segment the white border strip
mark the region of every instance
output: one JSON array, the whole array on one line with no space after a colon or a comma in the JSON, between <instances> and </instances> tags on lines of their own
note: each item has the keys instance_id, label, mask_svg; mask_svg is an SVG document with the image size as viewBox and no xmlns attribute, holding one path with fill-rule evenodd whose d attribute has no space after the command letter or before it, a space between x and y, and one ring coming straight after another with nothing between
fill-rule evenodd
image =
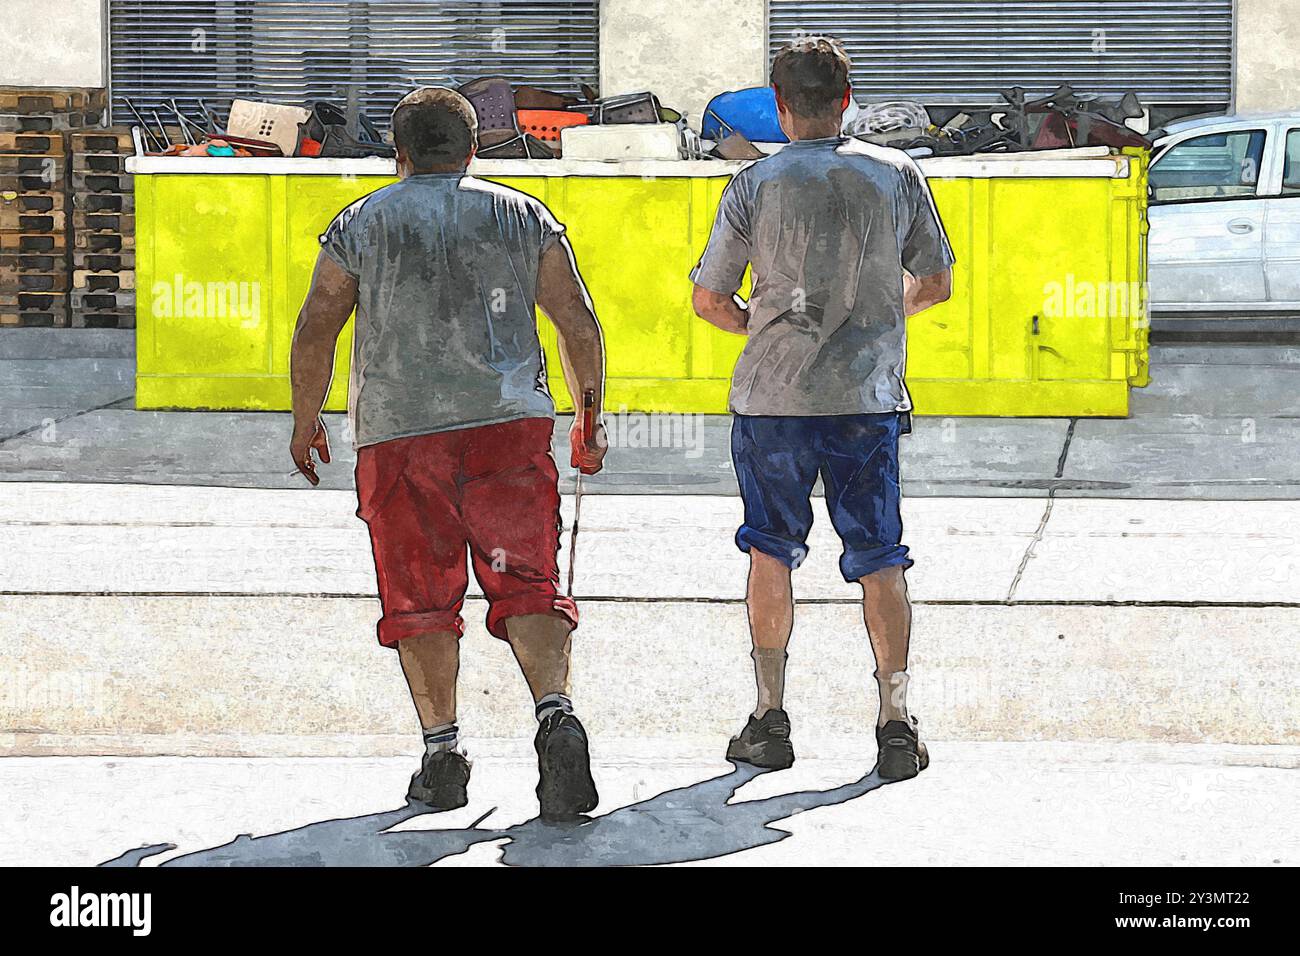
<instances>
[{"instance_id":1,"label":"white border strip","mask_svg":"<svg viewBox=\"0 0 1300 956\"><path fill-rule=\"evenodd\" d=\"M389 159L168 157L128 157L126 168L132 174L210 174L364 176L395 177L395 163ZM741 162L697 160L583 161L521 159L517 160L474 160L469 171L481 176L625 177L654 178L704 178L730 176L746 164ZM987 156L930 158L919 161L922 171L930 178L1127 178L1129 157L1111 156L1092 158L1014 158L999 155L996 159Z\"/></svg>"}]
</instances>

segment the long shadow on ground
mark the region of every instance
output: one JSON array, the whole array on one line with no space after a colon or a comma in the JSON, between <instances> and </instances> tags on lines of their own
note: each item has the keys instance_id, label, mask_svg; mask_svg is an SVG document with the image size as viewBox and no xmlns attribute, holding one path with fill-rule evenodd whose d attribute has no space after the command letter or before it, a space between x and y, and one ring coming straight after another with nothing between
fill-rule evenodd
<instances>
[{"instance_id":1,"label":"long shadow on ground","mask_svg":"<svg viewBox=\"0 0 1300 956\"><path fill-rule=\"evenodd\" d=\"M803 791L732 804L736 792L762 771L747 765L735 765L731 772L656 796L576 824L551 824L535 819L504 829L478 829L491 812L468 828L388 832L393 826L429 812L418 805L350 818L321 821L292 830L255 837L243 834L228 844L185 854L164 862L162 866L425 866L466 851L475 844L506 839L500 861L514 866L616 866L647 865L714 859L785 839L792 834L769 825L806 810L846 803L883 785L874 772L858 781L825 791ZM101 865L108 867L136 866L149 857L176 848L170 843L133 849Z\"/></svg>"}]
</instances>

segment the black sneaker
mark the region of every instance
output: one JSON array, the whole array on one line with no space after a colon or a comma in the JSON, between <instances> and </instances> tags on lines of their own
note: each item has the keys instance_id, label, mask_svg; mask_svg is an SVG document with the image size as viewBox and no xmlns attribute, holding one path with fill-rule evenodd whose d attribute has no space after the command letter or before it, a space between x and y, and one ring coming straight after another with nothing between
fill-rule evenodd
<instances>
[{"instance_id":1,"label":"black sneaker","mask_svg":"<svg viewBox=\"0 0 1300 956\"><path fill-rule=\"evenodd\" d=\"M877 769L878 775L885 780L900 780L912 778L927 768L929 761L926 745L919 741L917 720L913 716L909 721L891 720L875 729L879 750Z\"/></svg>"},{"instance_id":2,"label":"black sneaker","mask_svg":"<svg viewBox=\"0 0 1300 956\"><path fill-rule=\"evenodd\" d=\"M731 739L726 755L728 760L745 762L764 769L787 769L794 763L794 752L790 739L791 727L789 717L783 709L770 709L760 719L751 715L745 727L739 735Z\"/></svg>"},{"instance_id":3,"label":"black sneaker","mask_svg":"<svg viewBox=\"0 0 1300 956\"><path fill-rule=\"evenodd\" d=\"M539 780L536 791L539 801L541 817L546 820L572 820L595 809L599 798L590 770L590 762L586 732L577 717L558 709L553 711L541 722L534 741L539 767Z\"/></svg>"},{"instance_id":4,"label":"black sneaker","mask_svg":"<svg viewBox=\"0 0 1300 956\"><path fill-rule=\"evenodd\" d=\"M408 791L408 799L424 804L441 811L459 808L468 804L467 788L470 772L470 763L463 754L452 751L441 751L430 754L426 753L423 759L421 770L413 775Z\"/></svg>"}]
</instances>

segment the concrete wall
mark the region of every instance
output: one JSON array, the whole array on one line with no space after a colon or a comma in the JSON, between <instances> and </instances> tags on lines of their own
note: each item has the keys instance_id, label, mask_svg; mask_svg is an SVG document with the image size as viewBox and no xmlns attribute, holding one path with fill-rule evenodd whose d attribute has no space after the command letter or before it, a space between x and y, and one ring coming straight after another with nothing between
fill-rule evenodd
<instances>
[{"instance_id":1,"label":"concrete wall","mask_svg":"<svg viewBox=\"0 0 1300 956\"><path fill-rule=\"evenodd\" d=\"M604 96L653 89L664 104L688 113L690 124L698 128L706 104L717 92L764 84L766 71L765 3L761 0L719 0L690 4L674 0L602 0L600 28L600 69L601 91Z\"/></svg>"},{"instance_id":2,"label":"concrete wall","mask_svg":"<svg viewBox=\"0 0 1300 956\"><path fill-rule=\"evenodd\" d=\"M0 34L0 85L48 87L97 87L105 85L105 67L103 62L104 12L101 0L3 0L1 14L4 22Z\"/></svg>"},{"instance_id":3,"label":"concrete wall","mask_svg":"<svg viewBox=\"0 0 1300 956\"><path fill-rule=\"evenodd\" d=\"M1237 0L1236 108L1238 112L1300 110L1300 0Z\"/></svg>"},{"instance_id":4,"label":"concrete wall","mask_svg":"<svg viewBox=\"0 0 1300 956\"><path fill-rule=\"evenodd\" d=\"M766 65L765 3L761 0L711 0L707 3L684 4L677 0L601 0L601 88L607 95L653 89L665 103L685 111L697 128L706 102L719 91L765 83ZM102 86L106 81L106 66L103 61L104 7L102 0L3 0L4 29L0 29L0 85L39 86ZM1242 111L1300 109L1300 0L1237 0L1236 109Z\"/></svg>"}]
</instances>

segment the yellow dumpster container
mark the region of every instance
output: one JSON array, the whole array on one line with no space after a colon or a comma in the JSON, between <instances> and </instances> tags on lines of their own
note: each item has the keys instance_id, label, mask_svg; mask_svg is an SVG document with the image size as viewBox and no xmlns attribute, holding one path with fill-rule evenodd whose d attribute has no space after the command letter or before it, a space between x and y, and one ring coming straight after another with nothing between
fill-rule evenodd
<instances>
[{"instance_id":1,"label":"yellow dumpster container","mask_svg":"<svg viewBox=\"0 0 1300 956\"><path fill-rule=\"evenodd\" d=\"M909 322L908 383L919 415L1124 416L1130 387L1146 383L1146 156L1138 150L1121 155L1083 149L1062 154L936 159L922 162L958 258L953 298ZM393 180L392 162L381 160L146 158L130 160L136 183L137 275L137 408L289 409L288 362L292 330L318 250L318 236L338 209ZM564 221L607 337L609 409L696 413L725 413L730 373L744 340L718 331L692 315L688 274L705 244L721 190L739 164L703 161L614 163L507 160L476 162L474 173L538 196ZM328 409L345 408L350 327L340 344ZM568 407L549 323L540 323L556 403Z\"/></svg>"}]
</instances>

